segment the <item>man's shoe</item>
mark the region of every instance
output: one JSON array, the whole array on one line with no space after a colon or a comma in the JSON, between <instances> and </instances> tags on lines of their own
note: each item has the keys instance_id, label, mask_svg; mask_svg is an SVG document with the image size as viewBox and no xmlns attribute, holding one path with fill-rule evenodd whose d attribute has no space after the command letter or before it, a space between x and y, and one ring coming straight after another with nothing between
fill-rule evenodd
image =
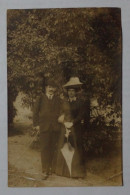
<instances>
[{"instance_id":1,"label":"man's shoe","mask_svg":"<svg viewBox=\"0 0 130 195\"><path fill-rule=\"evenodd\" d=\"M50 176L49 175L48 173L43 173L42 176L42 180L48 180L46 179Z\"/></svg>"},{"instance_id":2,"label":"man's shoe","mask_svg":"<svg viewBox=\"0 0 130 195\"><path fill-rule=\"evenodd\" d=\"M47 173L48 175L52 175L52 169L51 167Z\"/></svg>"},{"instance_id":3,"label":"man's shoe","mask_svg":"<svg viewBox=\"0 0 130 195\"><path fill-rule=\"evenodd\" d=\"M48 173L48 175L52 175L52 171L50 170Z\"/></svg>"}]
</instances>

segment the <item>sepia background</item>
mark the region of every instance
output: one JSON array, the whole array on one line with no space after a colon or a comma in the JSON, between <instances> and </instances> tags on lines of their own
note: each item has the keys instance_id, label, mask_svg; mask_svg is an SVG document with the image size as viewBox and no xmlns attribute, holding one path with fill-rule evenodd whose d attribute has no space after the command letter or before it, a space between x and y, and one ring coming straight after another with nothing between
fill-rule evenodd
<instances>
[{"instance_id":1,"label":"sepia background","mask_svg":"<svg viewBox=\"0 0 130 195\"><path fill-rule=\"evenodd\" d=\"M121 42L121 14L120 9L112 8L84 8L80 9L55 9L33 10L8 10L7 15L7 37L8 83L8 131L9 177L9 186L87 186L122 185L122 174L121 141L122 130L121 125L121 83L122 79L121 74L122 51ZM38 139L34 139L31 134L32 130L32 108L36 98L41 92L44 83L42 78L52 77L56 80L60 94L62 91L62 85L72 76L79 76L80 80L84 83L84 87L79 95L90 100L90 127L84 138L84 145L86 152L86 162L87 178L83 181L53 176L50 180L44 181L38 181L37 175L40 174L40 155L38 145Z\"/></svg>"}]
</instances>

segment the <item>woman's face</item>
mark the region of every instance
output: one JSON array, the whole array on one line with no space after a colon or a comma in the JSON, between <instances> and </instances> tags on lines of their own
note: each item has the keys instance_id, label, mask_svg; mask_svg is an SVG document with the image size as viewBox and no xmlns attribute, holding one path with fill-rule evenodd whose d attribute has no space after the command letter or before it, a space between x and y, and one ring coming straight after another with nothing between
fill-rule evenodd
<instances>
[{"instance_id":1,"label":"woman's face","mask_svg":"<svg viewBox=\"0 0 130 195\"><path fill-rule=\"evenodd\" d=\"M68 94L69 98L72 98L76 96L76 92L75 89L70 89L72 88L68 89Z\"/></svg>"}]
</instances>

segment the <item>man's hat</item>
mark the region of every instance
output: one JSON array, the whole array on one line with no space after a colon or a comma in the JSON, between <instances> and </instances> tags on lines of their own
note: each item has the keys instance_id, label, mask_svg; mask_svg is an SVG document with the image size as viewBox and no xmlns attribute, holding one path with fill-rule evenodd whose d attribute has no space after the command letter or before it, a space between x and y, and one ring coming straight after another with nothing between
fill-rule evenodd
<instances>
[{"instance_id":1,"label":"man's hat","mask_svg":"<svg viewBox=\"0 0 130 195\"><path fill-rule=\"evenodd\" d=\"M45 82L45 86L50 86L56 88L57 88L57 85L54 80L50 79L49 79Z\"/></svg>"},{"instance_id":2,"label":"man's hat","mask_svg":"<svg viewBox=\"0 0 130 195\"><path fill-rule=\"evenodd\" d=\"M81 86L82 85L84 84L82 83L81 83L78 77L71 77L70 80L62 87L68 88L72 88L70 87L76 88Z\"/></svg>"}]
</instances>

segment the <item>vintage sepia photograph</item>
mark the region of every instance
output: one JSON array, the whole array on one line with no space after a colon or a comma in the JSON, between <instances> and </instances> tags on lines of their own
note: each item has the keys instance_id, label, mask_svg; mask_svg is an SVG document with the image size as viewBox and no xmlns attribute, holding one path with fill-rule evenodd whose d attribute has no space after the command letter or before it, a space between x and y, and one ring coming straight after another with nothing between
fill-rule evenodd
<instances>
[{"instance_id":1,"label":"vintage sepia photograph","mask_svg":"<svg viewBox=\"0 0 130 195\"><path fill-rule=\"evenodd\" d=\"M7 63L8 85L8 187L76 187L99 186L123 186L122 143L122 41L121 8L107 8L59 8L37 9L7 9Z\"/></svg>"}]
</instances>

